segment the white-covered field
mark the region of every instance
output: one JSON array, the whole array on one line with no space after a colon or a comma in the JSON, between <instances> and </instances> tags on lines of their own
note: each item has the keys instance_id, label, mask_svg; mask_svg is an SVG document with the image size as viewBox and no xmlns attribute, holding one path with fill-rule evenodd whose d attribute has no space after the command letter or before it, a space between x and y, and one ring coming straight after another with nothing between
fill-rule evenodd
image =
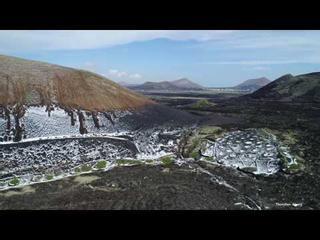
<instances>
[{"instance_id":1,"label":"white-covered field","mask_svg":"<svg viewBox=\"0 0 320 240\"><path fill-rule=\"evenodd\" d=\"M219 138L214 142L208 141L206 149L202 154L206 156L212 157L219 163L241 169L258 174L271 174L280 170L280 161L278 152L280 148L279 144L274 136L257 129L248 129L243 131L234 131L226 133L223 137Z\"/></svg>"},{"instance_id":2,"label":"white-covered field","mask_svg":"<svg viewBox=\"0 0 320 240\"><path fill-rule=\"evenodd\" d=\"M71 125L71 119L69 115L64 110L57 107L51 112L49 117L45 107L28 107L24 116L20 121L21 123L25 125L25 132L26 138L46 137L51 136L70 135L79 134L79 123L77 114L75 112L74 115L76 120L74 126ZM99 113L98 116L100 127L99 129L95 128L92 116L87 116L85 112L83 112L85 117L85 124L89 133L114 133L119 131L117 124L113 125L102 113ZM114 115L110 114L112 116L114 123L118 123L120 118L126 115L130 114L130 112L116 112ZM6 128L6 121L4 118L0 118L0 137L5 135ZM12 127L14 125L13 116L11 116Z\"/></svg>"},{"instance_id":3,"label":"white-covered field","mask_svg":"<svg viewBox=\"0 0 320 240\"><path fill-rule=\"evenodd\" d=\"M53 111L49 117L44 107L29 107L21 122L25 125L25 131L26 137L19 142L13 142L12 140L0 142L0 188L7 188L8 181L16 177L25 182L35 182L46 174L53 175L57 177L74 172L75 167L85 164L93 165L97 162L102 160L106 161L110 164L117 159L156 159L160 157L174 152L180 135L184 130L181 128L175 129L153 128L142 131L138 130L130 131L123 129L119 123L121 117L130 114L129 112L118 112L112 115L113 124L102 114L98 115L100 126L99 130L95 127L92 117L85 114L88 133L83 135L79 134L79 120L76 121L75 126L71 126L71 121L70 117L64 110L57 108ZM0 117L0 135L5 133L6 121Z\"/></svg>"}]
</instances>

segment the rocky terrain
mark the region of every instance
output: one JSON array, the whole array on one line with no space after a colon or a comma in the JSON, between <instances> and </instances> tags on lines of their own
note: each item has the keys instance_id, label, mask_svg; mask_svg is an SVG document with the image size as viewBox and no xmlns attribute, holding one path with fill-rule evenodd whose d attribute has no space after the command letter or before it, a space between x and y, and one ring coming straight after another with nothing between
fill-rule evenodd
<instances>
[{"instance_id":1,"label":"rocky terrain","mask_svg":"<svg viewBox=\"0 0 320 240\"><path fill-rule=\"evenodd\" d=\"M2 89L0 87L0 209L252 209L256 210L271 209L319 209L320 171L320 127L320 107L317 101L319 74L315 73L297 76L285 76L248 95L243 96L218 94L174 93L164 100L170 107L160 104L164 99L153 101L148 98L125 89L107 79L88 72L47 64L1 56L0 68ZM80 102L77 92L86 95ZM63 82L59 77L63 73L65 77Z\"/></svg>"},{"instance_id":2,"label":"rocky terrain","mask_svg":"<svg viewBox=\"0 0 320 240\"><path fill-rule=\"evenodd\" d=\"M107 165L111 165L115 160L124 159L153 159L174 153L177 140L187 126L190 127L196 123L197 119L188 113L169 108L158 104L149 99L122 87L96 74L49 64L10 57L1 56L0 63L1 83L3 87L0 91L0 189L44 181L49 177L55 179L74 174L78 168L92 168L101 161Z\"/></svg>"},{"instance_id":3,"label":"rocky terrain","mask_svg":"<svg viewBox=\"0 0 320 240\"><path fill-rule=\"evenodd\" d=\"M320 72L315 72L313 73L306 74L295 76L290 74L283 76L279 78L255 92L248 97L260 100L269 100L274 101L274 100L286 102L301 102L310 103L314 102L319 103L320 101Z\"/></svg>"},{"instance_id":4,"label":"rocky terrain","mask_svg":"<svg viewBox=\"0 0 320 240\"><path fill-rule=\"evenodd\" d=\"M0 192L0 209L64 209L75 210L80 209L103 210L107 209L120 210L174 210L178 209L185 210L206 210L219 209L238 210L303 209L307 210L314 209L319 209L319 196L313 185L317 183L313 181L308 184L296 175L290 177L280 174L269 176L252 176L232 168L200 162L196 163L191 161L180 166L171 164L154 165L146 163L136 163L129 166L118 166L109 171L99 171L66 178L60 180L25 186Z\"/></svg>"}]
</instances>

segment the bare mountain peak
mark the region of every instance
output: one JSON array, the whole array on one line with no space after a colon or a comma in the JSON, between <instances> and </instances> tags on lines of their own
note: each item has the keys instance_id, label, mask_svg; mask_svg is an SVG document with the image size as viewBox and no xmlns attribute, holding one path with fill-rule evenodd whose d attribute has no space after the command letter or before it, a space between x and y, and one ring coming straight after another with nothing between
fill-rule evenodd
<instances>
[{"instance_id":1,"label":"bare mountain peak","mask_svg":"<svg viewBox=\"0 0 320 240\"><path fill-rule=\"evenodd\" d=\"M203 89L203 87L202 86L198 84L193 82L187 78L183 78L176 80L170 82L179 87L190 89Z\"/></svg>"},{"instance_id":2,"label":"bare mountain peak","mask_svg":"<svg viewBox=\"0 0 320 240\"><path fill-rule=\"evenodd\" d=\"M151 82L150 81L143 83L143 84L132 87L132 89L139 90L148 91L152 90L157 91L157 90L166 91L177 91L196 90L201 90L205 88L203 87L198 84L197 84L186 78L182 78L180 79L171 81Z\"/></svg>"}]
</instances>

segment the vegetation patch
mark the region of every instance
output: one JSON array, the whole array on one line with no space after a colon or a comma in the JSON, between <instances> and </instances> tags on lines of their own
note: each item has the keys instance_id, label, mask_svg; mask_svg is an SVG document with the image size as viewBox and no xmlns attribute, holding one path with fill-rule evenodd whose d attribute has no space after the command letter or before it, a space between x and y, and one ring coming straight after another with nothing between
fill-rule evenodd
<instances>
[{"instance_id":1,"label":"vegetation patch","mask_svg":"<svg viewBox=\"0 0 320 240\"><path fill-rule=\"evenodd\" d=\"M92 170L92 167L88 165L82 165L81 168L81 172L88 172Z\"/></svg>"},{"instance_id":2,"label":"vegetation patch","mask_svg":"<svg viewBox=\"0 0 320 240\"><path fill-rule=\"evenodd\" d=\"M289 173L295 173L303 170L305 167L303 163L304 161L299 155L304 156L304 151L299 148L300 150L297 155L292 153L292 148L296 148L296 147L298 143L298 133L295 131L291 129L284 131L275 130L267 128L262 128L264 129L261 129L263 133L275 136L280 141L282 146L286 146L284 148L280 146L278 148L278 158L280 159L281 165L283 171ZM290 155L289 153L289 148L290 150ZM287 148L288 150L284 150Z\"/></svg>"},{"instance_id":3,"label":"vegetation patch","mask_svg":"<svg viewBox=\"0 0 320 240\"><path fill-rule=\"evenodd\" d=\"M298 156L292 156L292 157L285 153L283 150L279 149L278 152L278 156L281 162L282 169L284 172L291 173L295 173L300 171L304 169L303 159Z\"/></svg>"},{"instance_id":4,"label":"vegetation patch","mask_svg":"<svg viewBox=\"0 0 320 240\"><path fill-rule=\"evenodd\" d=\"M205 126L201 128L200 127L199 134L201 135L205 135L220 134L224 131L223 130L221 127L215 126Z\"/></svg>"},{"instance_id":5,"label":"vegetation patch","mask_svg":"<svg viewBox=\"0 0 320 240\"><path fill-rule=\"evenodd\" d=\"M15 177L11 180L10 180L8 184L10 185L8 186L17 186L20 182L19 178Z\"/></svg>"},{"instance_id":6,"label":"vegetation patch","mask_svg":"<svg viewBox=\"0 0 320 240\"><path fill-rule=\"evenodd\" d=\"M194 151L190 153L190 157L196 160L197 160L201 157L199 153L199 149L198 151Z\"/></svg>"},{"instance_id":7,"label":"vegetation patch","mask_svg":"<svg viewBox=\"0 0 320 240\"><path fill-rule=\"evenodd\" d=\"M202 138L196 133L194 135L189 138L185 147L183 154L184 157L194 157L192 156L196 154L193 152L197 152L199 149L199 148L201 141Z\"/></svg>"},{"instance_id":8,"label":"vegetation patch","mask_svg":"<svg viewBox=\"0 0 320 240\"><path fill-rule=\"evenodd\" d=\"M183 152L183 156L196 159L200 159L201 155L200 152L203 147L205 147L207 140L214 141L224 133L224 131L221 127L213 126L204 126L200 128L199 129L199 130L194 132L188 139Z\"/></svg>"},{"instance_id":9,"label":"vegetation patch","mask_svg":"<svg viewBox=\"0 0 320 240\"><path fill-rule=\"evenodd\" d=\"M199 135L201 135L203 139L208 139L206 140L214 141L218 138L222 136L225 131L220 127L214 126L205 126L199 129Z\"/></svg>"},{"instance_id":10,"label":"vegetation patch","mask_svg":"<svg viewBox=\"0 0 320 240\"><path fill-rule=\"evenodd\" d=\"M148 159L144 161L147 163L153 163L155 161L151 159Z\"/></svg>"},{"instance_id":11,"label":"vegetation patch","mask_svg":"<svg viewBox=\"0 0 320 240\"><path fill-rule=\"evenodd\" d=\"M160 160L163 166L168 167L173 165L174 163L174 161L172 157L170 156L165 156L161 158L160 159Z\"/></svg>"},{"instance_id":12,"label":"vegetation patch","mask_svg":"<svg viewBox=\"0 0 320 240\"><path fill-rule=\"evenodd\" d=\"M46 180L52 180L54 176L50 174L51 175L46 175L46 178L45 176Z\"/></svg>"},{"instance_id":13,"label":"vegetation patch","mask_svg":"<svg viewBox=\"0 0 320 240\"><path fill-rule=\"evenodd\" d=\"M104 160L100 161L94 166L98 169L102 169L106 168L107 164L108 163Z\"/></svg>"},{"instance_id":14,"label":"vegetation patch","mask_svg":"<svg viewBox=\"0 0 320 240\"><path fill-rule=\"evenodd\" d=\"M206 99L201 99L191 106L192 110L193 109L199 110L208 108L213 106L216 105L210 102Z\"/></svg>"},{"instance_id":15,"label":"vegetation patch","mask_svg":"<svg viewBox=\"0 0 320 240\"><path fill-rule=\"evenodd\" d=\"M123 159L119 159L118 161L117 159L117 164L118 166L125 165L136 165L143 164L142 161L136 160Z\"/></svg>"},{"instance_id":16,"label":"vegetation patch","mask_svg":"<svg viewBox=\"0 0 320 240\"><path fill-rule=\"evenodd\" d=\"M203 158L204 160L209 161L214 161L215 160L214 157L210 156L207 156Z\"/></svg>"}]
</instances>

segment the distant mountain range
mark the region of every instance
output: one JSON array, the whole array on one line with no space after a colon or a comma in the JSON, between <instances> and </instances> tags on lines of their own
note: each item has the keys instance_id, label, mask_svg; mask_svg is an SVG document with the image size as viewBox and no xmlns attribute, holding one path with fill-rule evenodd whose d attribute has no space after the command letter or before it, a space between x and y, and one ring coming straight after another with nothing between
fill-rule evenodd
<instances>
[{"instance_id":1,"label":"distant mountain range","mask_svg":"<svg viewBox=\"0 0 320 240\"><path fill-rule=\"evenodd\" d=\"M288 74L281 77L261 88L248 96L251 98L263 100L277 100L287 102L315 102L320 103L320 72L311 73L295 76Z\"/></svg>"},{"instance_id":2,"label":"distant mountain range","mask_svg":"<svg viewBox=\"0 0 320 240\"><path fill-rule=\"evenodd\" d=\"M270 80L264 77L261 78L251 79L245 81L238 85L232 88L234 88L239 90L250 91L255 91L268 84L271 82Z\"/></svg>"},{"instance_id":3,"label":"distant mountain range","mask_svg":"<svg viewBox=\"0 0 320 240\"><path fill-rule=\"evenodd\" d=\"M140 85L135 83L130 83L123 81L118 81L120 82L116 82L121 86L126 87L130 87Z\"/></svg>"},{"instance_id":4,"label":"distant mountain range","mask_svg":"<svg viewBox=\"0 0 320 240\"><path fill-rule=\"evenodd\" d=\"M135 84L124 82L118 82L120 85L136 91L191 91L191 90L195 91L199 91L209 89L202 86L186 78L176 80L172 81L152 82L149 81L142 84ZM231 89L254 92L255 91L271 82L268 78L262 77L263 78L251 79L247 80L240 84L234 87L231 87Z\"/></svg>"},{"instance_id":5,"label":"distant mountain range","mask_svg":"<svg viewBox=\"0 0 320 240\"><path fill-rule=\"evenodd\" d=\"M122 85L131 89L141 91L178 91L197 90L201 90L205 89L205 88L198 84L197 84L186 78L176 80L172 81L152 82L146 82L142 84L138 85L128 85L130 84Z\"/></svg>"},{"instance_id":6,"label":"distant mountain range","mask_svg":"<svg viewBox=\"0 0 320 240\"><path fill-rule=\"evenodd\" d=\"M273 81L270 80L264 77L247 80L237 86L225 89L230 89L239 90L253 93L243 96L247 98L276 101L293 102L320 102L320 72L311 73L295 76L288 74L283 76ZM148 82L138 85L126 85L127 88L138 91L182 91L199 90L199 91L208 89L185 78L173 81L153 82Z\"/></svg>"}]
</instances>

